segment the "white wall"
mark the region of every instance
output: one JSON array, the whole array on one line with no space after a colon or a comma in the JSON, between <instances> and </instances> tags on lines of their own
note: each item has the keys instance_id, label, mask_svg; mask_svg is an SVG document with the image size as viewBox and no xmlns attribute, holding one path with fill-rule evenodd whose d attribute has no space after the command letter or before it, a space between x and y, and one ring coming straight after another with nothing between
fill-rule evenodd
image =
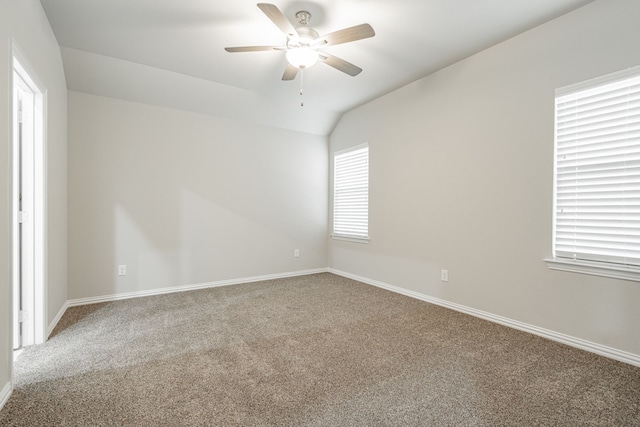
<instances>
[{"instance_id":1,"label":"white wall","mask_svg":"<svg viewBox=\"0 0 640 427\"><path fill-rule=\"evenodd\" d=\"M542 259L551 256L553 155L554 88L640 64L640 3L636 0L600 0L480 53L346 114L330 137L331 151L368 141L370 148L370 245L336 241L329 242L329 267L578 338L640 356L640 283L549 270ZM440 269L449 269L449 283L440 282Z\"/></svg>"},{"instance_id":2,"label":"white wall","mask_svg":"<svg viewBox=\"0 0 640 427\"><path fill-rule=\"evenodd\" d=\"M66 190L67 121L66 114L66 85L59 47L40 4L37 0L1 0L0 8L0 172L0 248L0 391L10 381L11 367L10 291L11 287L10 274L9 232L10 228L10 168L10 103L11 91L9 74L12 69L10 48L12 39L18 45L47 91L46 147L47 153L46 167L47 215L47 241L48 259L46 263L47 277L47 321L51 323L67 299L67 248L66 211L67 207Z\"/></svg>"},{"instance_id":3,"label":"white wall","mask_svg":"<svg viewBox=\"0 0 640 427\"><path fill-rule=\"evenodd\" d=\"M69 299L84 298L321 268L327 266L327 138L302 133L246 124L211 116L69 91ZM116 276L118 264L127 264L127 276ZM300 258L293 258L294 248L300 249Z\"/></svg>"}]
</instances>

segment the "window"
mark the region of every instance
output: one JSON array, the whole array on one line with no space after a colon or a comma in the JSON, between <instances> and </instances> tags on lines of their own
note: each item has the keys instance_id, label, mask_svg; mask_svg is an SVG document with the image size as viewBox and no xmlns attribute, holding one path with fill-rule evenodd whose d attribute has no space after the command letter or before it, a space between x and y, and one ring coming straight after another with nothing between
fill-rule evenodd
<instances>
[{"instance_id":1,"label":"window","mask_svg":"<svg viewBox=\"0 0 640 427\"><path fill-rule=\"evenodd\" d=\"M368 242L368 186L369 164L369 151L368 144L364 144L334 153L334 182L333 205L333 237L364 242Z\"/></svg>"},{"instance_id":2,"label":"window","mask_svg":"<svg viewBox=\"0 0 640 427\"><path fill-rule=\"evenodd\" d=\"M554 257L549 267L640 281L640 67L573 87L556 91L555 128L554 227L553 243Z\"/></svg>"}]
</instances>

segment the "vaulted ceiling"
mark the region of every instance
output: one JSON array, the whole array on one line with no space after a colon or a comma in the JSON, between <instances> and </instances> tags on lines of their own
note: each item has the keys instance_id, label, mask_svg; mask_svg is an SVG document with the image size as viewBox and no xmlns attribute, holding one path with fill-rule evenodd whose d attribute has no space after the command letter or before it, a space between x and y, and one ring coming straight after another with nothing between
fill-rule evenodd
<instances>
[{"instance_id":1,"label":"vaulted ceiling","mask_svg":"<svg viewBox=\"0 0 640 427\"><path fill-rule=\"evenodd\" d=\"M294 81L281 81L286 62L284 52L227 53L224 47L251 45L284 45L286 37L251 0L41 0L61 49L69 89L99 95L181 109L264 125L323 135L329 134L343 113L482 50L588 3L593 0L357 0L273 1L296 27L295 13L306 9L312 16L309 26L323 34L368 22L377 33L374 37L329 47L325 51L363 68L362 74L352 77L321 63L304 71L304 107L300 106L300 72Z\"/></svg>"}]
</instances>

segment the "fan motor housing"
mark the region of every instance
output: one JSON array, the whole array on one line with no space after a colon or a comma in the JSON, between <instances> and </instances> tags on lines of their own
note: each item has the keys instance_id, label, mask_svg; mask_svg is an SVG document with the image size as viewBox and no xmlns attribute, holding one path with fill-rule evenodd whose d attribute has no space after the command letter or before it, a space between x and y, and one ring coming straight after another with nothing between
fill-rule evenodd
<instances>
[{"instance_id":1,"label":"fan motor housing","mask_svg":"<svg viewBox=\"0 0 640 427\"><path fill-rule=\"evenodd\" d=\"M295 29L300 37L301 38L308 38L312 40L314 40L318 38L319 37L319 33L315 30L313 28L305 27L299 27Z\"/></svg>"}]
</instances>

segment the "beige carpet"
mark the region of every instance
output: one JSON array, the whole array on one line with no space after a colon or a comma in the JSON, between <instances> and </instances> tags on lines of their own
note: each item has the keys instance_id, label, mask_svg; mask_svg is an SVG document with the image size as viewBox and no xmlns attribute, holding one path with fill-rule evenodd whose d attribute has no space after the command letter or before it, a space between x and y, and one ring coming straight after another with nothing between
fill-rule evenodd
<instances>
[{"instance_id":1,"label":"beige carpet","mask_svg":"<svg viewBox=\"0 0 640 427\"><path fill-rule=\"evenodd\" d=\"M640 426L640 369L547 340L330 274L308 276L69 308L48 342L27 349L15 364L16 389L0 414L1 426L275 426Z\"/></svg>"}]
</instances>

